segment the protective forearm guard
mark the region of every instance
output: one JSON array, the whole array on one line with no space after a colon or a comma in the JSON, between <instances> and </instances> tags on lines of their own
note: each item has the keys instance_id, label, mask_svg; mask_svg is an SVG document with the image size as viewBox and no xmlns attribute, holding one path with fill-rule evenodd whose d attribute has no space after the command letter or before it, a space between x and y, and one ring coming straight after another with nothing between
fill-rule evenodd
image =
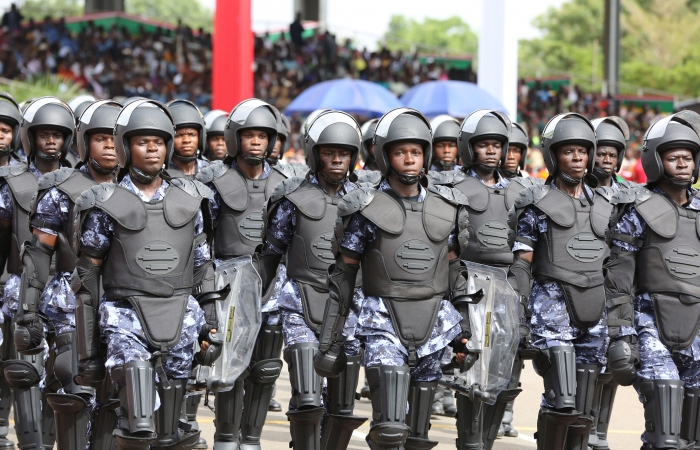
<instances>
[{"instance_id":1,"label":"protective forearm guard","mask_svg":"<svg viewBox=\"0 0 700 450\"><path fill-rule=\"evenodd\" d=\"M75 315L77 335L77 351L79 360L93 359L98 356L99 352L98 304L99 300L98 293L101 268L93 263L89 257L83 254L80 258L76 270L80 280L81 284L76 294L76 304Z\"/></svg>"},{"instance_id":2,"label":"protective forearm guard","mask_svg":"<svg viewBox=\"0 0 700 450\"><path fill-rule=\"evenodd\" d=\"M54 252L54 248L40 242L36 236L33 236L32 242L25 242L22 254L22 261L24 266L24 270L21 278L21 282L17 318L17 323L26 323L34 321L38 312L40 299L41 295L48 280L52 257Z\"/></svg>"},{"instance_id":3,"label":"protective forearm guard","mask_svg":"<svg viewBox=\"0 0 700 450\"><path fill-rule=\"evenodd\" d=\"M262 290L263 294L267 291L272 281L275 277L277 269L279 265L283 255L275 252L267 247L264 247L255 252L252 257L253 266L255 267L262 280Z\"/></svg>"},{"instance_id":4,"label":"protective forearm guard","mask_svg":"<svg viewBox=\"0 0 700 450\"><path fill-rule=\"evenodd\" d=\"M614 247L604 267L606 274L604 284L606 296L607 320L609 337L613 340L618 337L621 326L633 327L634 313L633 299L634 293L634 278L636 263L636 252L621 251L618 247Z\"/></svg>"},{"instance_id":5,"label":"protective forearm guard","mask_svg":"<svg viewBox=\"0 0 700 450\"><path fill-rule=\"evenodd\" d=\"M459 258L457 258L449 262L449 270L448 274L449 280L449 288L450 292L449 298L453 303L458 300L467 296L469 287L467 279L468 275L467 267L464 264Z\"/></svg>"},{"instance_id":6,"label":"protective forearm guard","mask_svg":"<svg viewBox=\"0 0 700 450\"><path fill-rule=\"evenodd\" d=\"M223 341L221 337L223 331L219 328L218 311L216 305L216 301L225 300L230 292L230 286L228 285L217 291L216 288L213 265L210 261L195 269L195 282L199 276L202 280L201 285L202 291L195 296L204 313L206 323L201 327L199 339L200 344L205 341L210 342L209 346L204 354L198 353L195 356L195 362L201 365L210 366L221 354ZM211 332L216 329L216 333Z\"/></svg>"},{"instance_id":7,"label":"protective forearm guard","mask_svg":"<svg viewBox=\"0 0 700 450\"><path fill-rule=\"evenodd\" d=\"M508 280L512 287L517 291L521 298L521 303L523 299L526 303L530 297L532 280L531 263L528 262L516 256L516 257L508 272Z\"/></svg>"},{"instance_id":8,"label":"protective forearm guard","mask_svg":"<svg viewBox=\"0 0 700 450\"><path fill-rule=\"evenodd\" d=\"M324 315L325 319L322 326L319 338L319 352L314 359L314 366L317 373L322 376L335 377L343 370L345 364L344 353L341 347L344 342L343 330L353 295L357 275L360 265L346 264L339 254L335 264L329 267L328 285L329 293Z\"/></svg>"}]
</instances>

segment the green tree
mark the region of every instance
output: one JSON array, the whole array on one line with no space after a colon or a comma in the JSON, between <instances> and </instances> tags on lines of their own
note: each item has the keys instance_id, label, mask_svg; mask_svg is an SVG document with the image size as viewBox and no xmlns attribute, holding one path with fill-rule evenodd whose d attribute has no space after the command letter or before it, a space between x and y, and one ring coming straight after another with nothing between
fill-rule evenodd
<instances>
[{"instance_id":1,"label":"green tree","mask_svg":"<svg viewBox=\"0 0 700 450\"><path fill-rule=\"evenodd\" d=\"M63 17L70 17L82 15L84 10L84 0L26 0L21 8L21 12L25 19L33 19L36 21L42 21L47 15L54 18Z\"/></svg>"},{"instance_id":2,"label":"green tree","mask_svg":"<svg viewBox=\"0 0 700 450\"><path fill-rule=\"evenodd\" d=\"M409 52L415 50L421 52L436 53L445 52L449 54L476 54L478 38L476 34L467 23L457 16L443 20L427 18L422 22L418 22L400 15L393 15L390 20L389 26L380 43L393 51L399 51Z\"/></svg>"},{"instance_id":3,"label":"green tree","mask_svg":"<svg viewBox=\"0 0 700 450\"><path fill-rule=\"evenodd\" d=\"M175 24L180 20L185 24L194 29L202 28L206 31L212 31L213 12L195 0L126 0L126 13L139 15L157 20Z\"/></svg>"}]
</instances>

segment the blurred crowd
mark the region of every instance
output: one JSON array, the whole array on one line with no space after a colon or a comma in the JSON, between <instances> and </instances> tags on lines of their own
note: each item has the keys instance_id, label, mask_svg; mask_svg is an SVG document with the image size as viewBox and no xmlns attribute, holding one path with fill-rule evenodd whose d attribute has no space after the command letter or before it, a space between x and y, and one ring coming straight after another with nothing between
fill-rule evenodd
<instances>
[{"instance_id":1,"label":"blurred crowd","mask_svg":"<svg viewBox=\"0 0 700 450\"><path fill-rule=\"evenodd\" d=\"M143 96L165 102L177 98L192 100L206 112L211 106L212 34L180 25L173 31L158 28L151 32L140 29L136 34L115 26L108 29L90 23L78 33L70 33L63 18L57 20L47 17L39 24L32 20L22 23L21 13L13 8L2 17L3 32L0 38L0 77L30 82L48 74L56 74L75 83L98 98ZM263 34L255 37L254 95L283 110L300 92L315 83L341 77L352 77L379 83L399 96L412 86L428 80L458 79L475 82L477 77L471 69L461 70L449 69L429 57L420 58L417 53L392 52L385 48L374 51L356 48L350 39L340 42L331 32L315 33L304 39L304 26L298 16L287 33ZM644 130L660 116L659 111L648 107L630 108L597 93L589 93L574 85L560 85L555 88L546 82L527 83L522 79L518 88L518 121L526 125L535 148L538 144L538 137L550 117L564 111L579 112L590 118L617 115L626 119L632 132L632 141L627 153L621 174L632 181L642 181L643 173L636 165ZM545 176L543 160L537 151L532 151L528 160L528 171L535 176ZM292 117L292 143L296 142L302 117Z\"/></svg>"}]
</instances>

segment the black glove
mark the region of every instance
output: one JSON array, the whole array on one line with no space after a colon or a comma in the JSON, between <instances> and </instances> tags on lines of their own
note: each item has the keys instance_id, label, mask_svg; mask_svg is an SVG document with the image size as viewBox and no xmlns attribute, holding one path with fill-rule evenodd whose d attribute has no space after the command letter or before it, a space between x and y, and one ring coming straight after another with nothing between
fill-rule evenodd
<instances>
[{"instance_id":1,"label":"black glove","mask_svg":"<svg viewBox=\"0 0 700 450\"><path fill-rule=\"evenodd\" d=\"M276 252L266 246L258 246L258 247L252 257L252 262L254 267L260 276L262 281L262 291L264 295L266 293L271 283L275 278L277 270L283 255Z\"/></svg>"},{"instance_id":2,"label":"black glove","mask_svg":"<svg viewBox=\"0 0 700 450\"><path fill-rule=\"evenodd\" d=\"M619 384L623 386L627 386L631 385L635 382L637 375L637 367L640 360L638 346L636 340L636 336L625 336L612 342L609 347L608 352L608 366L614 380Z\"/></svg>"},{"instance_id":3,"label":"black glove","mask_svg":"<svg viewBox=\"0 0 700 450\"><path fill-rule=\"evenodd\" d=\"M39 354L43 349L42 342L45 336L43 324L38 315L25 313L22 320L17 322L15 326L14 333L15 346L17 351L22 354Z\"/></svg>"},{"instance_id":4,"label":"black glove","mask_svg":"<svg viewBox=\"0 0 700 450\"><path fill-rule=\"evenodd\" d=\"M517 256L508 271L508 281L516 292L527 302L529 298L531 291L532 276L531 271L531 263L528 262L518 257Z\"/></svg>"},{"instance_id":5,"label":"black glove","mask_svg":"<svg viewBox=\"0 0 700 450\"><path fill-rule=\"evenodd\" d=\"M222 352L223 340L221 333L208 333L205 335L200 334L199 340L200 346L204 342L210 343L203 355L201 351L195 354L195 366L197 365L210 366L218 359Z\"/></svg>"},{"instance_id":6,"label":"black glove","mask_svg":"<svg viewBox=\"0 0 700 450\"><path fill-rule=\"evenodd\" d=\"M103 384L106 374L105 362L103 358L99 357L97 358L87 359L83 359L78 362L78 373L74 377L74 382L79 385L98 388Z\"/></svg>"}]
</instances>

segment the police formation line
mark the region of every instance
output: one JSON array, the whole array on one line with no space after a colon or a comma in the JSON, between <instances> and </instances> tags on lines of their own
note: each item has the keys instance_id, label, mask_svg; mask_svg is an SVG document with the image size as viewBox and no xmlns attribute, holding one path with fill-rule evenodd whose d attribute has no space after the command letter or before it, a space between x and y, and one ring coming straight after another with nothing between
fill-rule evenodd
<instances>
[{"instance_id":1,"label":"police formation line","mask_svg":"<svg viewBox=\"0 0 700 450\"><path fill-rule=\"evenodd\" d=\"M617 386L635 386L644 407L643 449L700 449L700 194L693 188L700 166L700 115L685 110L659 120L646 132L641 158L649 181L645 187L616 181L630 130L618 116L590 120L576 113L559 114L546 125L540 142L550 177L544 182L522 175L529 140L526 130L497 111L478 110L461 122L444 115L429 121L417 111L401 107L361 126L342 111L318 110L309 116L300 130L308 166L278 163L290 136L289 121L269 104L253 98L240 103L229 114L216 110L204 115L189 101L175 100L166 105L142 98L119 102L80 97L67 104L49 96L20 105L4 92L0 99L0 256L7 276L2 297L2 373L0 377L0 448L13 448L7 437L10 405L15 409L15 428L19 449L205 449L195 416L204 390L215 391L214 450L259 449L267 411L282 408L272 397L285 359L292 391L288 412L293 449L346 450L354 431L368 419L353 414L361 366L365 368L363 395L371 399L372 415L366 441L372 450L429 449L438 444L429 438L430 413L456 414L457 449L491 449L498 435L518 435L511 423L523 360L531 360L544 385L536 432L538 450L608 449L607 432ZM238 351L246 351L240 375L217 386L212 380L240 362ZM232 327L235 309L253 312L252 326ZM235 277L258 272L251 285ZM354 170L361 155L365 170Z\"/></svg>"}]
</instances>

